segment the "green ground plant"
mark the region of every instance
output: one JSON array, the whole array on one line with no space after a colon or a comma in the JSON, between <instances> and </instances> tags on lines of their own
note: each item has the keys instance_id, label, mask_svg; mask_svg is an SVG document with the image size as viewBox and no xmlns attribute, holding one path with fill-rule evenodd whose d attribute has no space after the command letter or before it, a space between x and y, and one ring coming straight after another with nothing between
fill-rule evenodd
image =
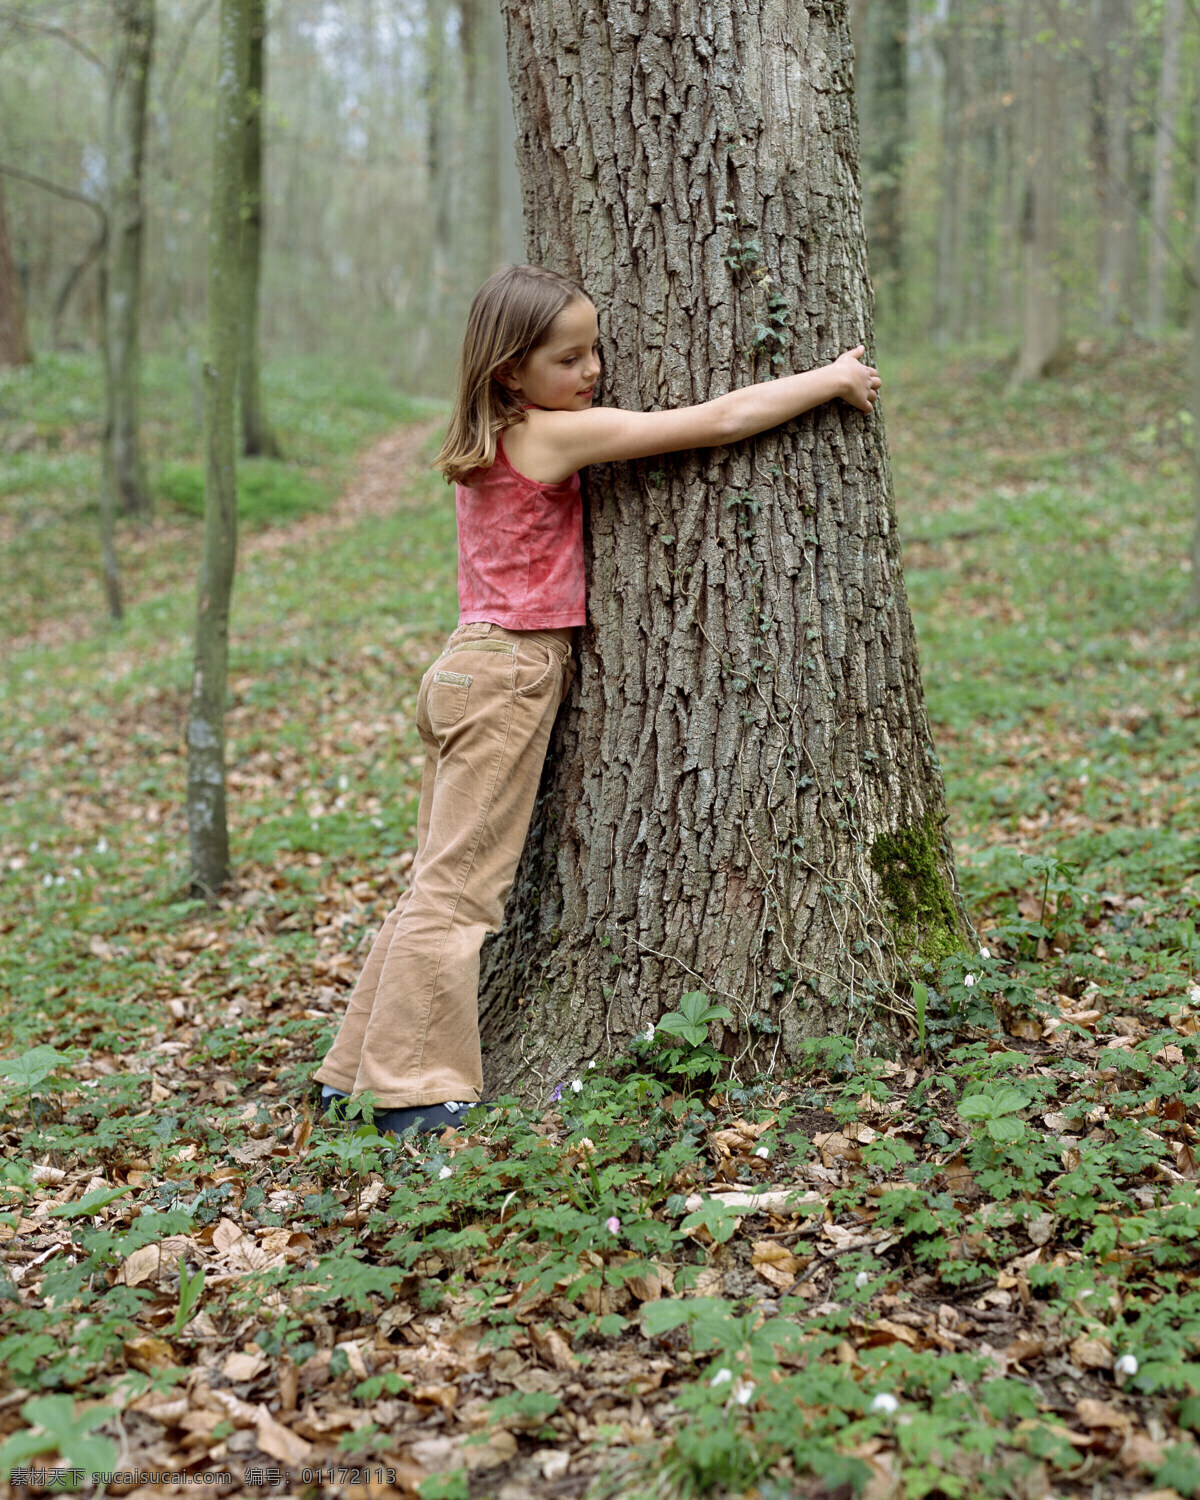
<instances>
[{"instance_id":1,"label":"green ground plant","mask_svg":"<svg viewBox=\"0 0 1200 1500\"><path fill-rule=\"evenodd\" d=\"M139 1463L236 1474L235 1494L285 1440L308 1447L292 1466L298 1494L347 1493L339 1466L371 1466L378 1494L560 1494L564 1460L580 1495L780 1499L850 1491L911 1497L1200 1493L1200 1216L1194 1148L1200 1105L1200 989L1196 982L1200 789L1194 638L1172 625L1189 529L1184 455L1160 351L1134 349L1068 368L1053 389L1006 395L1003 363L977 350L970 369L920 357L889 373L889 416L906 572L962 887L981 946L926 953L914 974L912 1055L866 1055L844 1037L812 1038L791 1075L731 1083L720 1041L727 1010L699 990L673 997L653 1033L570 1079L536 1112L511 1099L442 1140L398 1143L314 1117L308 1087L364 950L406 877L422 748L412 722L419 672L455 616L453 509L443 488L415 473L395 509L307 537L269 500L272 545L247 551L236 597L230 673L230 771L237 884L215 909L185 898L181 714L189 673L191 519L174 508L145 538L122 632L90 615L97 377L90 360L66 355L0 381L6 451L0 497L16 572L0 611L4 635L0 962L6 1042L0 1066L0 1464ZM289 463L260 491L299 476L328 502L362 442L412 413L390 392L297 363L267 376ZM184 370L154 365L147 400L152 474L186 476L197 452ZM81 610L55 611L51 574Z\"/></svg>"}]
</instances>

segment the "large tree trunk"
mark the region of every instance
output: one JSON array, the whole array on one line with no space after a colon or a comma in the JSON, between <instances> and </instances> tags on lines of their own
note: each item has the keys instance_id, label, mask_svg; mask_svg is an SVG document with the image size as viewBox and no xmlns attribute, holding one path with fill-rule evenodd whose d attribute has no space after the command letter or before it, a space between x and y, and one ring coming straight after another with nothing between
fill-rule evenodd
<instances>
[{"instance_id":1,"label":"large tree trunk","mask_svg":"<svg viewBox=\"0 0 1200 1500\"><path fill-rule=\"evenodd\" d=\"M1022 0L1020 28L1022 96L1022 156L1024 165L1023 210L1021 225L1023 276L1021 295L1021 342L1013 378L1014 384L1042 377L1059 352L1061 340L1061 296L1057 264L1058 204L1059 63L1057 55L1057 0Z\"/></svg>"},{"instance_id":2,"label":"large tree trunk","mask_svg":"<svg viewBox=\"0 0 1200 1500\"><path fill-rule=\"evenodd\" d=\"M902 177L908 133L907 70L908 0L873 0L863 7L860 23L862 42L855 82L863 147L863 194L870 267L877 305L885 322L901 316L904 285Z\"/></svg>"},{"instance_id":3,"label":"large tree trunk","mask_svg":"<svg viewBox=\"0 0 1200 1500\"><path fill-rule=\"evenodd\" d=\"M199 579L194 673L189 711L187 801L192 889L211 898L229 877L229 857L225 792L225 704L229 613L236 558L235 409L239 349L238 324L242 301L240 265L242 185L249 62L250 0L221 0L212 182L208 246L208 326L205 365L205 443L206 461L203 551Z\"/></svg>"},{"instance_id":4,"label":"large tree trunk","mask_svg":"<svg viewBox=\"0 0 1200 1500\"><path fill-rule=\"evenodd\" d=\"M261 277L263 220L262 157L262 131L265 90L266 0L250 0L249 65L248 102L243 173L241 350L239 379L241 399L243 453L248 456L281 457L280 446L266 418L261 394L259 344L259 296Z\"/></svg>"},{"instance_id":5,"label":"large tree trunk","mask_svg":"<svg viewBox=\"0 0 1200 1500\"><path fill-rule=\"evenodd\" d=\"M588 471L591 627L582 633L579 684L556 729L541 796L502 932L485 953L481 1017L491 1087L560 1080L582 1061L615 1048L698 987L734 1008L723 1042L741 1070L798 1058L803 1037L830 1030L880 1035L902 1010L896 991L967 939L903 583L882 421L835 402L748 444ZM608 401L634 409L698 402L779 371L811 367L872 336L845 8L838 0L739 0L706 8L591 6L584 0L504 0L530 258L581 277L601 309Z\"/></svg>"},{"instance_id":6,"label":"large tree trunk","mask_svg":"<svg viewBox=\"0 0 1200 1500\"><path fill-rule=\"evenodd\" d=\"M146 513L150 504L140 444L138 402L140 363L139 331L143 250L143 171L146 113L155 24L154 0L114 0L117 41L110 84L108 126L109 253L106 326L108 371L105 446L107 481L115 487L119 508L128 513Z\"/></svg>"},{"instance_id":7,"label":"large tree trunk","mask_svg":"<svg viewBox=\"0 0 1200 1500\"><path fill-rule=\"evenodd\" d=\"M1156 98L1154 164L1152 180L1151 219L1147 282L1147 325L1151 331L1162 330L1167 318L1167 278L1171 232L1172 189L1180 111L1179 52L1182 40L1182 0L1165 0L1162 26L1161 69Z\"/></svg>"}]
</instances>

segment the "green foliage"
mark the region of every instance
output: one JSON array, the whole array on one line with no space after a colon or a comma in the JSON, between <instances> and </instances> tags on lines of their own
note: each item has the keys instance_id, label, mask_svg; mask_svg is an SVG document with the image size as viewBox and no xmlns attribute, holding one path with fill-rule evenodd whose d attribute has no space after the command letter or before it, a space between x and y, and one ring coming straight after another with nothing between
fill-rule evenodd
<instances>
[{"instance_id":1,"label":"green foliage","mask_svg":"<svg viewBox=\"0 0 1200 1500\"><path fill-rule=\"evenodd\" d=\"M117 1447L111 1439L95 1435L95 1429L116 1414L112 1408L94 1407L80 1413L69 1395L29 1397L21 1406L21 1414L30 1428L11 1434L0 1446L0 1474L9 1476L13 1468L36 1456L56 1454L65 1466L83 1470L85 1474L97 1471L111 1471L115 1466Z\"/></svg>"},{"instance_id":2,"label":"green foliage","mask_svg":"<svg viewBox=\"0 0 1200 1500\"><path fill-rule=\"evenodd\" d=\"M237 469L238 518L250 527L282 522L327 506L331 498L327 487L295 465L267 458L241 459ZM156 476L155 487L158 494L190 515L203 515L205 478L201 464L174 464L165 465Z\"/></svg>"}]
</instances>

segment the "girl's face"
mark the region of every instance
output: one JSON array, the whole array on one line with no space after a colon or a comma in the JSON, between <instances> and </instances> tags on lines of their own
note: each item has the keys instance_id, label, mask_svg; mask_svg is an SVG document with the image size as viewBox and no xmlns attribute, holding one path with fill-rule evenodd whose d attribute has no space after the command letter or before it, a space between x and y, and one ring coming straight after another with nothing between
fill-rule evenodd
<instances>
[{"instance_id":1,"label":"girl's face","mask_svg":"<svg viewBox=\"0 0 1200 1500\"><path fill-rule=\"evenodd\" d=\"M529 404L551 410L586 410L591 406L600 369L597 313L589 299L577 298L565 306L552 322L542 343L517 366L497 371L496 378L510 390L521 395Z\"/></svg>"}]
</instances>

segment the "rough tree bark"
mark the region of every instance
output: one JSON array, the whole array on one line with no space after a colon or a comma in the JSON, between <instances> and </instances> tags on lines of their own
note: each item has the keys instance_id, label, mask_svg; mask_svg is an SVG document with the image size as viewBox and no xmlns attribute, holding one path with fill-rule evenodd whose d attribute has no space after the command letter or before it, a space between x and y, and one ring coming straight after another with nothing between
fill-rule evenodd
<instances>
[{"instance_id":1,"label":"rough tree bark","mask_svg":"<svg viewBox=\"0 0 1200 1500\"><path fill-rule=\"evenodd\" d=\"M225 791L225 705L229 613L236 558L235 415L239 349L238 323L242 305L241 248L242 181L249 67L249 37L252 0L221 0L212 180L208 243L208 329L204 371L206 464L203 549L199 577L194 670L188 720L188 814L191 885L195 892L212 897L229 877L229 855Z\"/></svg>"},{"instance_id":2,"label":"rough tree bark","mask_svg":"<svg viewBox=\"0 0 1200 1500\"><path fill-rule=\"evenodd\" d=\"M3 183L0 178L0 366L20 366L32 362L33 356L27 333L24 294L19 271L12 254L4 206Z\"/></svg>"},{"instance_id":3,"label":"rough tree bark","mask_svg":"<svg viewBox=\"0 0 1200 1500\"><path fill-rule=\"evenodd\" d=\"M250 0L248 97L243 174L241 350L239 378L242 422L242 445L245 456L281 457L279 442L266 417L261 393L259 347L259 295L261 279L263 221L263 159L262 128L265 84L266 0Z\"/></svg>"},{"instance_id":4,"label":"rough tree bark","mask_svg":"<svg viewBox=\"0 0 1200 1500\"><path fill-rule=\"evenodd\" d=\"M480 1013L491 1087L561 1080L570 1068L623 1042L697 987L730 1004L736 1015L722 1041L740 1070L796 1058L803 1037L824 1031L878 1032L899 1021L898 986L969 938L944 825L944 788L929 733L902 574L882 421L835 402L750 443L589 471L589 610L576 689L557 726L540 799L502 932L485 953ZM635 409L698 402L777 371L811 367L872 336L858 181L850 48L843 0L741 0L719 4L504 0L530 258L579 276L601 309L608 401Z\"/></svg>"},{"instance_id":5,"label":"rough tree bark","mask_svg":"<svg viewBox=\"0 0 1200 1500\"><path fill-rule=\"evenodd\" d=\"M1155 138L1151 201L1151 225L1147 272L1147 326L1156 332L1165 325L1167 316L1167 281L1175 156L1180 114L1179 53L1182 40L1183 0L1165 0L1162 27L1161 65L1155 109Z\"/></svg>"},{"instance_id":6,"label":"rough tree bark","mask_svg":"<svg viewBox=\"0 0 1200 1500\"><path fill-rule=\"evenodd\" d=\"M139 435L138 394L140 358L139 332L143 247L143 173L146 114L155 25L154 0L114 0L116 47L111 73L108 106L108 207L109 225L106 312L107 403L104 446L106 482L114 488L121 511L144 514L150 506Z\"/></svg>"},{"instance_id":7,"label":"rough tree bark","mask_svg":"<svg viewBox=\"0 0 1200 1500\"><path fill-rule=\"evenodd\" d=\"M1022 249L1021 342L1012 383L1041 378L1058 354L1061 342L1061 294L1057 258L1058 213L1059 79L1057 0L1023 0L1020 9L1021 151L1024 166L1023 205L1020 227Z\"/></svg>"}]
</instances>

